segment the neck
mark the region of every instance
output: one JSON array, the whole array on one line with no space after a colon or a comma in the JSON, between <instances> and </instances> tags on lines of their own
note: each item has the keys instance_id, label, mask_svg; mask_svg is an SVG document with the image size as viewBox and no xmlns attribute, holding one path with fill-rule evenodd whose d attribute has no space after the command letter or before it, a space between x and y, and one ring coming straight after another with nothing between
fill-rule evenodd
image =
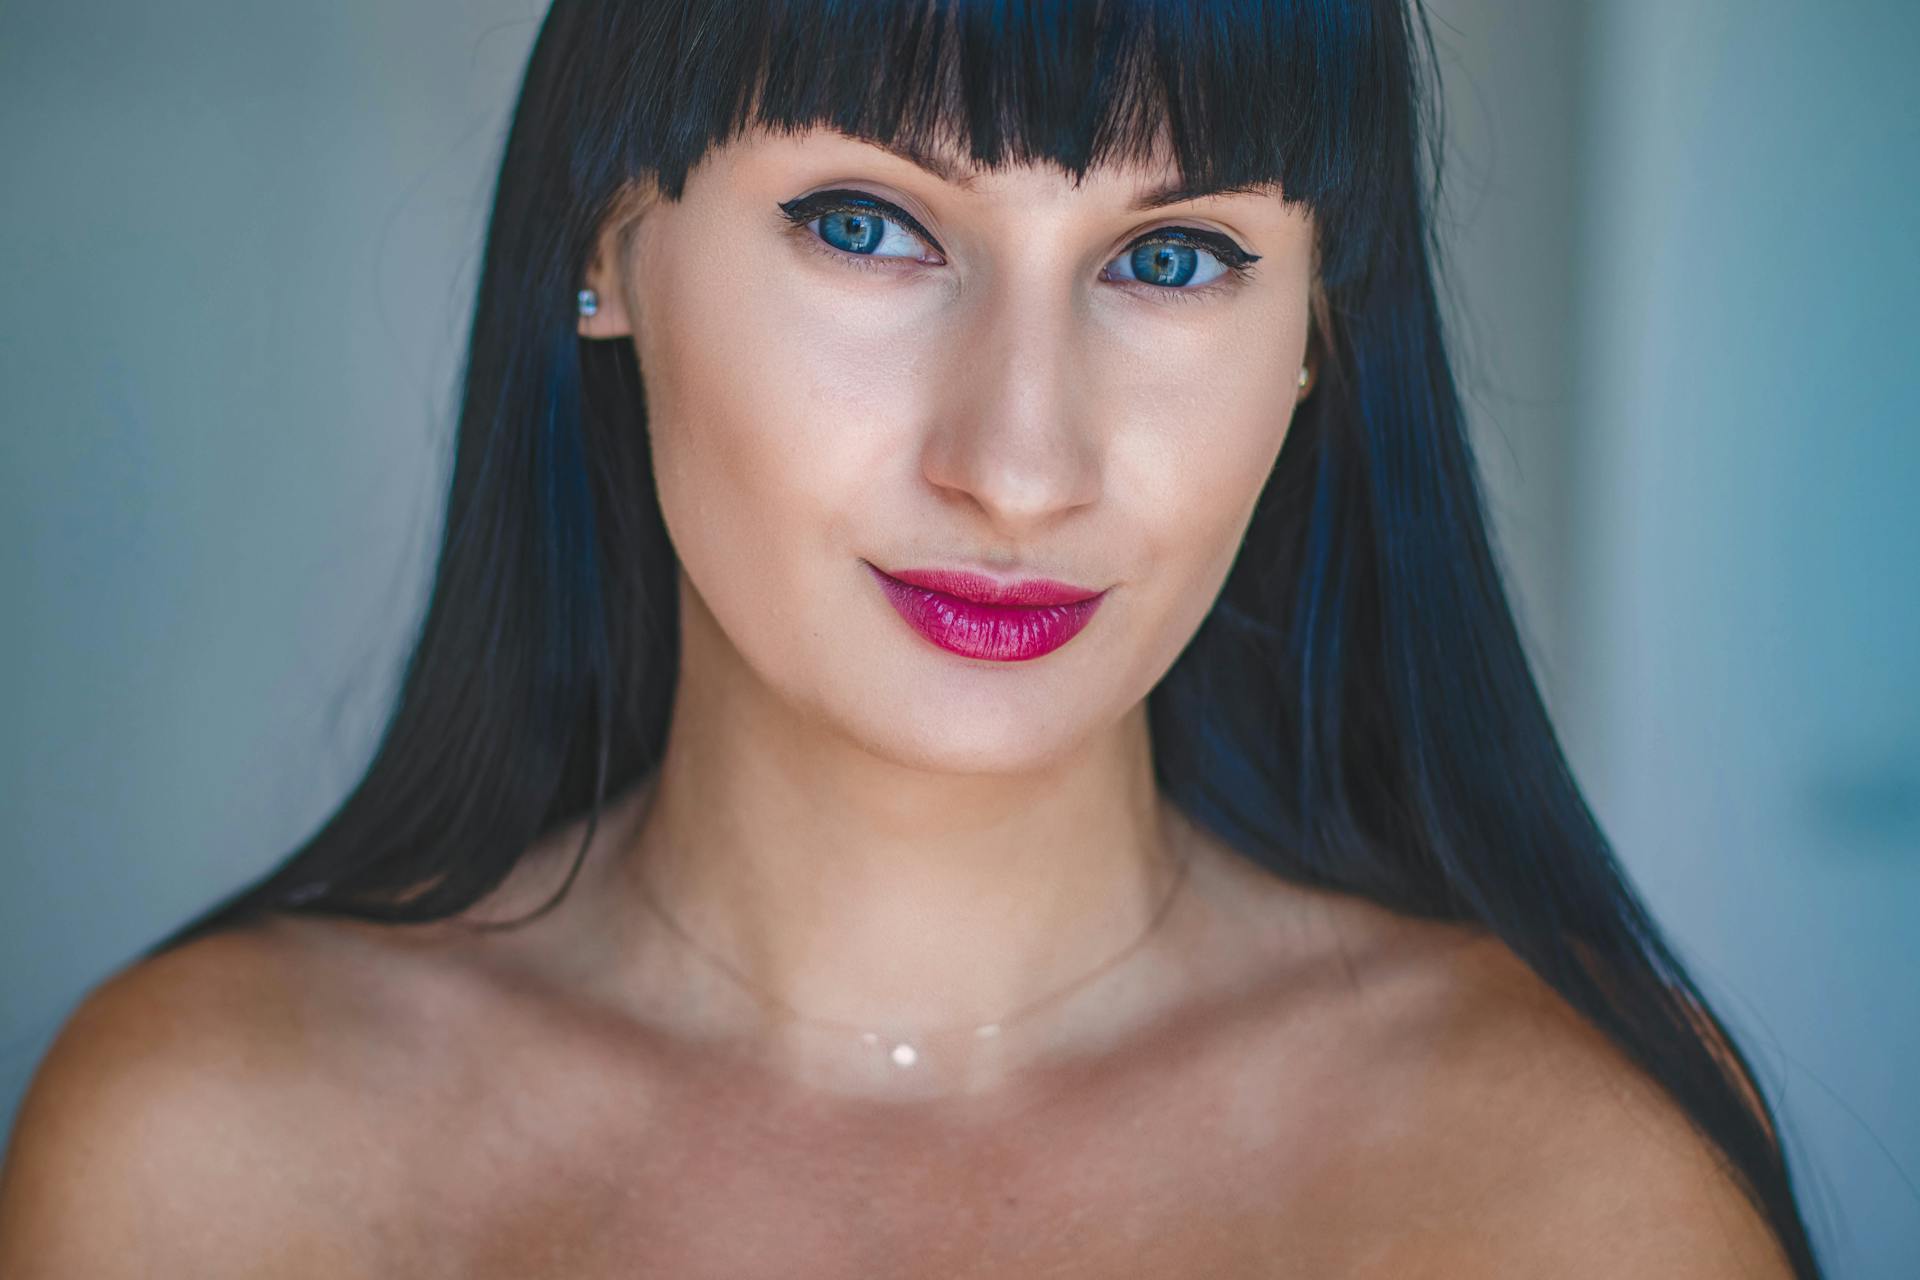
<instances>
[{"instance_id":1,"label":"neck","mask_svg":"<svg viewBox=\"0 0 1920 1280\"><path fill-rule=\"evenodd\" d=\"M1097 972L1146 938L1179 881L1181 823L1155 788L1144 704L1064 758L1032 772L941 773L882 758L826 725L805 718L747 671L727 645L696 635L684 652L667 748L621 862L622 911L642 933L658 923L655 904L703 950L763 997L756 1038L819 1037L829 1024L845 1027L844 1052L857 1056L859 1026L905 1042L1002 1023L1060 992L1095 991ZM798 1017L782 1020L771 1013L779 1005Z\"/></svg>"}]
</instances>

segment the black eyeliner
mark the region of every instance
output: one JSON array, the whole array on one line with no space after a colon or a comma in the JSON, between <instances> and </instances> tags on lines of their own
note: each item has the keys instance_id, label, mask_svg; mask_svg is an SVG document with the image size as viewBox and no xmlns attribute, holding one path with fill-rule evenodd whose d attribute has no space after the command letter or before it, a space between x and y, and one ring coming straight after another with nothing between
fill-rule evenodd
<instances>
[{"instance_id":1,"label":"black eyeliner","mask_svg":"<svg viewBox=\"0 0 1920 1280\"><path fill-rule=\"evenodd\" d=\"M944 257L944 251L935 239L911 214L891 202L866 192L849 189L830 189L779 203L782 215L795 224L803 224L814 217L833 212L872 212L901 223Z\"/></svg>"},{"instance_id":2,"label":"black eyeliner","mask_svg":"<svg viewBox=\"0 0 1920 1280\"><path fill-rule=\"evenodd\" d=\"M1158 228L1144 235L1130 244L1129 250L1144 244L1172 242L1197 245L1213 253L1230 267L1241 268L1258 261L1263 255L1248 253L1228 236L1201 228L1175 226Z\"/></svg>"},{"instance_id":3,"label":"black eyeliner","mask_svg":"<svg viewBox=\"0 0 1920 1280\"><path fill-rule=\"evenodd\" d=\"M829 189L777 203L782 215L795 225L802 225L815 217L832 212L868 212L895 220L910 230L944 257L944 250L925 228L908 212L892 202L867 192L851 189ZM1197 227L1170 226L1154 229L1128 244L1129 251L1148 243L1177 243L1197 246L1214 254L1230 269L1241 273L1264 256L1247 252L1229 237L1221 233Z\"/></svg>"}]
</instances>

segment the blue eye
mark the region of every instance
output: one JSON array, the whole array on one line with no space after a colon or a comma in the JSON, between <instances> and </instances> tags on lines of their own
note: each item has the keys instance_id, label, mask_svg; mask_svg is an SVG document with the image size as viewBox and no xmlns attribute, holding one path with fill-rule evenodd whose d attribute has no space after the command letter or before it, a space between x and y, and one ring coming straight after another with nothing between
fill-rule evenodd
<instances>
[{"instance_id":1,"label":"blue eye","mask_svg":"<svg viewBox=\"0 0 1920 1280\"><path fill-rule=\"evenodd\" d=\"M908 212L876 196L853 190L828 190L779 204L781 214L799 228L818 221L819 231L810 233L816 244L837 253L851 265L880 269L874 258L921 259L915 246L930 246L935 254L942 252L933 237ZM1209 230L1176 226L1156 229L1137 239L1117 260L1130 274L1114 277L1115 282L1143 286L1153 296L1184 299L1192 295L1211 295L1224 277L1229 285L1248 276L1259 256L1247 252L1225 234ZM883 252L889 245L903 251Z\"/></svg>"},{"instance_id":2,"label":"blue eye","mask_svg":"<svg viewBox=\"0 0 1920 1280\"><path fill-rule=\"evenodd\" d=\"M1193 226L1167 226L1139 240L1113 261L1124 266L1121 280L1134 280L1173 292L1193 292L1230 273L1243 277L1260 258L1259 253L1250 253L1222 234Z\"/></svg>"},{"instance_id":3,"label":"blue eye","mask_svg":"<svg viewBox=\"0 0 1920 1280\"><path fill-rule=\"evenodd\" d=\"M885 232L893 224L887 219L874 213L840 210L827 213L820 217L820 236L828 243L847 252L865 255L876 255L887 238ZM889 254L880 256L907 256Z\"/></svg>"},{"instance_id":4,"label":"blue eye","mask_svg":"<svg viewBox=\"0 0 1920 1280\"><path fill-rule=\"evenodd\" d=\"M917 258L916 241L932 246L938 253L938 245L911 215L886 201L862 193L850 191L827 191L780 204L782 215L800 227L817 220L820 225L816 238L836 250L860 257L894 257ZM881 253L884 246L905 251ZM893 228L898 234L888 235Z\"/></svg>"},{"instance_id":5,"label":"blue eye","mask_svg":"<svg viewBox=\"0 0 1920 1280\"><path fill-rule=\"evenodd\" d=\"M1192 281L1204 257L1212 259L1218 270L1200 280L1201 285L1209 284L1227 274L1232 268L1211 253L1186 243L1161 240L1139 242L1119 260L1125 262L1136 280L1163 287L1178 288Z\"/></svg>"}]
</instances>

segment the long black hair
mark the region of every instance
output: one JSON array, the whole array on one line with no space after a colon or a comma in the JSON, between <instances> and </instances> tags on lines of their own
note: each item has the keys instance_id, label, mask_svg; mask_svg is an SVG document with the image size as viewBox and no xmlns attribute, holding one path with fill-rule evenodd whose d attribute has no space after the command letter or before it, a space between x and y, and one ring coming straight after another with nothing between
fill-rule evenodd
<instances>
[{"instance_id":1,"label":"long black hair","mask_svg":"<svg viewBox=\"0 0 1920 1280\"><path fill-rule=\"evenodd\" d=\"M429 601L390 719L368 770L318 833L276 867L153 945L148 956L266 911L330 914L398 924L451 917L501 883L539 836L585 817L588 841L607 796L641 779L661 757L678 665L675 560L653 488L641 376L631 343L580 341L574 297L608 211L641 178L674 200L703 152L747 126L822 127L935 151L957 143L981 166L1045 160L1076 176L1103 162L1145 159L1164 129L1184 179L1200 187L1272 182L1315 216L1318 293L1314 339L1323 375L1295 418L1216 604L1148 700L1157 783L1193 819L1278 876L1361 895L1400 912L1476 925L1498 937L1676 1099L1772 1226L1799 1277L1819 1275L1770 1110L1743 1057L1634 895L1569 771L1526 659L1491 545L1437 303L1430 213L1441 173L1431 30L1414 0L556 0L533 48L504 152L473 317L445 531Z\"/></svg>"}]
</instances>

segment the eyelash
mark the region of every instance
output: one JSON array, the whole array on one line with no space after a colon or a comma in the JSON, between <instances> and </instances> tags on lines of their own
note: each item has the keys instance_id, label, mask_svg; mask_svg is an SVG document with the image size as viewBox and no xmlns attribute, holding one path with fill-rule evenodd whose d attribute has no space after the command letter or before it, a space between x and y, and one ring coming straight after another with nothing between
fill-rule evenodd
<instances>
[{"instance_id":1,"label":"eyelash","mask_svg":"<svg viewBox=\"0 0 1920 1280\"><path fill-rule=\"evenodd\" d=\"M862 192L831 189L779 204L780 213L812 248L837 261L862 270L893 270L879 263L899 259L891 255L881 259L837 249L806 228L808 223L829 213L846 212L880 216L900 226L931 246L935 241L912 216L887 200ZM1252 275L1260 255L1249 254L1218 233L1195 228L1172 226L1155 229L1137 238L1122 251L1126 255L1148 244L1176 244L1199 249L1224 265L1226 274L1196 289L1159 285L1137 280L1114 280L1109 283L1134 287L1149 294L1154 302L1202 302L1238 287Z\"/></svg>"}]
</instances>

